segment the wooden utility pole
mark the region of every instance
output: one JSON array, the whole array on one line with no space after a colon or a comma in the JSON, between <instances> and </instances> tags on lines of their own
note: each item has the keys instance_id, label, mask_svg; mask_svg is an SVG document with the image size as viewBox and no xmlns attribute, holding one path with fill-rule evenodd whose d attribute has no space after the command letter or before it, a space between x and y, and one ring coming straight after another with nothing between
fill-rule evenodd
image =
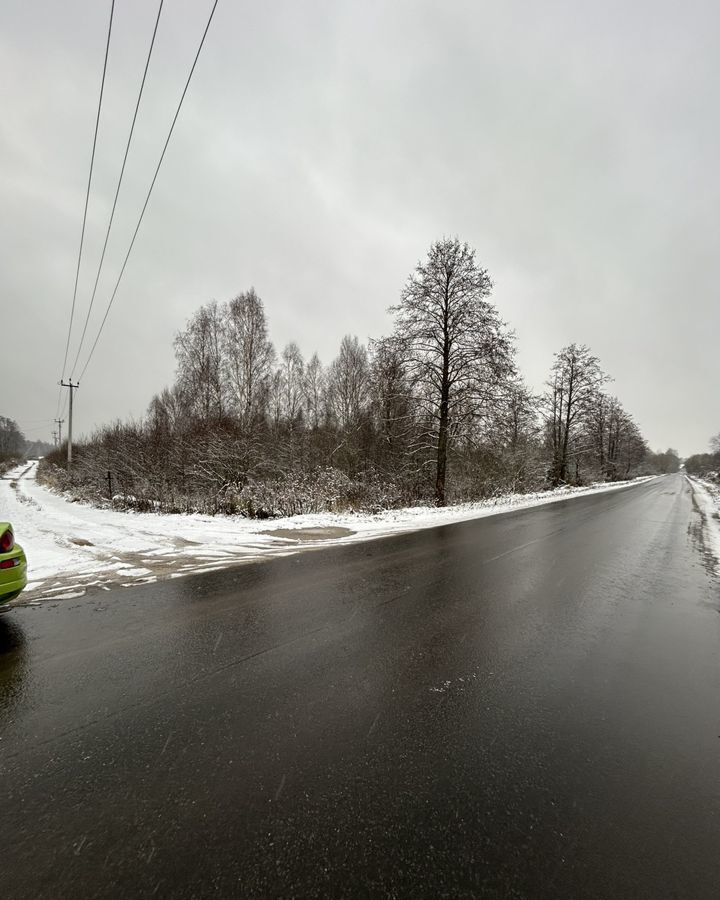
<instances>
[{"instance_id":1,"label":"wooden utility pole","mask_svg":"<svg viewBox=\"0 0 720 900\"><path fill-rule=\"evenodd\" d=\"M71 471L72 463L72 434L73 412L73 391L79 387L79 382L73 383L71 378L67 381L69 382L61 381L61 385L69 388L70 393L69 396L68 421L68 436L67 459L67 467L69 473Z\"/></svg>"}]
</instances>

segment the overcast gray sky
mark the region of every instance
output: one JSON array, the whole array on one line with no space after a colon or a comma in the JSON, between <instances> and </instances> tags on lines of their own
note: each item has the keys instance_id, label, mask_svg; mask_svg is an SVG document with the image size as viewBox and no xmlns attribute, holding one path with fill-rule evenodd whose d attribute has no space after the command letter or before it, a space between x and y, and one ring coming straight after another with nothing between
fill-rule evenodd
<instances>
[{"instance_id":1,"label":"overcast gray sky","mask_svg":"<svg viewBox=\"0 0 720 900\"><path fill-rule=\"evenodd\" d=\"M517 334L520 365L531 386L541 388L556 350L572 341L589 344L615 380L613 388L654 447L702 452L720 425L720 306L716 295L720 230L719 6L713 2L381 2L245 2L221 0L108 325L77 395L76 426L82 433L115 418L143 414L150 397L173 379L172 337L198 305L211 299L224 300L254 285L265 303L275 346L296 339L307 358L315 349L329 363L346 332L365 340L389 332L388 306L396 301L406 277L436 237L456 235L473 245L495 281L494 303ZM0 243L3 396L0 413L16 418L29 437L50 437L68 323L110 0L3 0L0 25ZM209 10L212 0L166 0L90 334L94 333L114 283ZM155 0L117 0L76 324L82 326L157 7Z\"/></svg>"}]
</instances>

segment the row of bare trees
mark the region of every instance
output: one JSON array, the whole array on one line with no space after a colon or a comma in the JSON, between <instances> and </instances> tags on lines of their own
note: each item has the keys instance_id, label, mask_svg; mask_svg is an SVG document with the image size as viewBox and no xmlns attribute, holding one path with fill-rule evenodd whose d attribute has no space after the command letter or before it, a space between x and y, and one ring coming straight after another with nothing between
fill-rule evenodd
<instances>
[{"instance_id":1,"label":"row of bare trees","mask_svg":"<svg viewBox=\"0 0 720 900\"><path fill-rule=\"evenodd\" d=\"M720 432L710 438L709 445L709 452L693 454L686 459L685 464L686 469L689 474L711 479L720 484Z\"/></svg>"},{"instance_id":2,"label":"row of bare trees","mask_svg":"<svg viewBox=\"0 0 720 900\"><path fill-rule=\"evenodd\" d=\"M639 428L617 398L606 393L604 389L611 379L602 369L599 361L585 345L571 344L556 354L546 399L546 418L552 452L550 480L553 485L581 481L581 467L587 467L595 477L610 481L628 477L646 458L647 447Z\"/></svg>"},{"instance_id":3,"label":"row of bare trees","mask_svg":"<svg viewBox=\"0 0 720 900\"><path fill-rule=\"evenodd\" d=\"M389 336L363 344L353 335L344 336L335 359L325 367L315 353L307 362L293 341L277 353L271 341L263 302L253 288L223 304L212 302L200 307L175 338L177 372L174 384L152 399L144 422L105 429L77 451L77 479L111 486L113 472L123 493L143 496L152 505L194 508L240 510L250 514L295 511L323 506L379 506L431 501L438 505L510 491L521 491L597 479L615 480L630 476L642 466L647 449L639 429L617 399L605 393L609 379L587 347L573 344L557 352L545 394L536 395L524 383L517 369L514 338L490 301L492 282L487 271L477 263L474 249L456 239L438 240L409 277L396 306L391 308L395 324Z\"/></svg>"}]
</instances>

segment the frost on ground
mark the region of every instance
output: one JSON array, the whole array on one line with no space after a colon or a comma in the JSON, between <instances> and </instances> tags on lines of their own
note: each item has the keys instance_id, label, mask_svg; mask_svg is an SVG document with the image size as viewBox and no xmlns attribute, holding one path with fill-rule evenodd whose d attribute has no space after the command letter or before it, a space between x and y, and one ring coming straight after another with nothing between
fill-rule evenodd
<instances>
[{"instance_id":1,"label":"frost on ground","mask_svg":"<svg viewBox=\"0 0 720 900\"><path fill-rule=\"evenodd\" d=\"M720 486L712 481L695 477L688 477L693 490L694 496L703 521L703 539L706 551L713 559L713 567L716 573L720 575Z\"/></svg>"},{"instance_id":2,"label":"frost on ground","mask_svg":"<svg viewBox=\"0 0 720 900\"><path fill-rule=\"evenodd\" d=\"M203 571L211 571L235 564L329 544L341 544L492 515L601 491L616 490L632 482L559 489L552 492L506 496L499 499L444 508L418 507L387 511L377 514L314 514L264 521L236 517L118 512L71 501L42 487L36 480L37 463L31 462L6 474L0 482L0 519L12 521L18 541L28 554L29 586L15 603L82 596L88 589L108 589L114 585L128 586Z\"/></svg>"}]
</instances>

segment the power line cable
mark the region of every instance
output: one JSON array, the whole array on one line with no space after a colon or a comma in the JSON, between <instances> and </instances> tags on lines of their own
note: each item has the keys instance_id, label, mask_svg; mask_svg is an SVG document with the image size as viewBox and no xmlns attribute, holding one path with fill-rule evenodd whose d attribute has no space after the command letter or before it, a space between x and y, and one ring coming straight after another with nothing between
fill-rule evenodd
<instances>
[{"instance_id":1,"label":"power line cable","mask_svg":"<svg viewBox=\"0 0 720 900\"><path fill-rule=\"evenodd\" d=\"M72 379L81 353L91 314L105 257L107 247L121 187L141 101L158 28L164 0L160 0L156 19L139 91L119 177L117 184L111 212L109 220L89 306L85 320L77 352L73 364L70 377Z\"/></svg>"},{"instance_id":2,"label":"power line cable","mask_svg":"<svg viewBox=\"0 0 720 900\"><path fill-rule=\"evenodd\" d=\"M62 397L62 386L59 387L55 418L58 418L60 415L60 408Z\"/></svg>"},{"instance_id":3,"label":"power line cable","mask_svg":"<svg viewBox=\"0 0 720 900\"><path fill-rule=\"evenodd\" d=\"M201 52L219 0L214 0L212 8L179 102L151 183L141 211L140 216L121 269L94 342L78 380L82 380L91 360L103 330L115 298L136 239L170 140Z\"/></svg>"},{"instance_id":4,"label":"power line cable","mask_svg":"<svg viewBox=\"0 0 720 900\"><path fill-rule=\"evenodd\" d=\"M47 424L43 425L39 425L33 426L27 429L22 429L23 436L31 435L39 432L43 432L47 433L47 430L51 427L52 423L50 420Z\"/></svg>"},{"instance_id":5,"label":"power line cable","mask_svg":"<svg viewBox=\"0 0 720 900\"><path fill-rule=\"evenodd\" d=\"M55 419L64 417L67 409L68 401L68 394L63 395L63 387L60 381L59 383L59 389L57 409Z\"/></svg>"},{"instance_id":6,"label":"power line cable","mask_svg":"<svg viewBox=\"0 0 720 900\"><path fill-rule=\"evenodd\" d=\"M65 372L73 322L84 240L90 191L91 186L99 125L106 75L113 19L115 0L111 0L111 9L107 37L102 75L100 94L98 104L94 133L90 167L85 200L81 234L81 238L78 257L70 319L63 363L61 380L64 380Z\"/></svg>"},{"instance_id":7,"label":"power line cable","mask_svg":"<svg viewBox=\"0 0 720 900\"><path fill-rule=\"evenodd\" d=\"M40 423L44 423L53 421L52 419L44 418L28 420L13 420L19 425L32 425Z\"/></svg>"}]
</instances>

